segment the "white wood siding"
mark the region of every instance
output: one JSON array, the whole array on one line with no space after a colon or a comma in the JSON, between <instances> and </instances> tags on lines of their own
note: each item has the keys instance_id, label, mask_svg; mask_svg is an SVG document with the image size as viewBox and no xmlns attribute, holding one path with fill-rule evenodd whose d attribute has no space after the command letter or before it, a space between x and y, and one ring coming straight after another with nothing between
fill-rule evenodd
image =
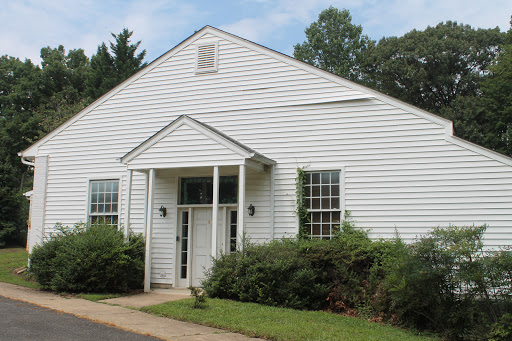
<instances>
[{"instance_id":1,"label":"white wood siding","mask_svg":"<svg viewBox=\"0 0 512 341\"><path fill-rule=\"evenodd\" d=\"M156 143L132 160L130 162L129 167L134 169L141 168L157 168L204 167L214 165L233 165L242 164L244 160L241 156L224 146L209 138L188 126L182 125Z\"/></svg>"},{"instance_id":2,"label":"white wood siding","mask_svg":"<svg viewBox=\"0 0 512 341\"><path fill-rule=\"evenodd\" d=\"M219 39L219 72L198 75L194 73L195 47L190 45L128 86L42 145L38 151L39 155L50 155L45 229L49 232L57 221L70 225L87 217L87 184L90 179L120 178L125 199L126 167L117 160L184 113L207 124L276 161L275 174L275 238L294 236L298 227L295 213L295 180L297 167L320 169L345 169L344 200L358 226L372 229L372 236L393 237L396 229L407 241L435 226L453 224L490 224L486 238L489 245L512 245L512 167L447 141L444 126L318 76L226 40ZM164 139L150 151L153 159L144 159L144 164L156 167L193 166L210 165L233 154L184 127ZM153 213L155 217L152 282L172 284L174 271L175 219L172 209L166 218L160 218L157 209L164 203L175 206L176 179L158 173ZM248 173L246 202L257 207L255 216L246 218L246 232L256 241L269 239L270 203L269 173ZM143 231L144 207L144 176L134 172L130 228L136 231ZM172 151L177 159L157 159L163 150ZM211 35L198 40L197 44L213 39ZM122 221L126 200L122 199Z\"/></svg>"}]
</instances>

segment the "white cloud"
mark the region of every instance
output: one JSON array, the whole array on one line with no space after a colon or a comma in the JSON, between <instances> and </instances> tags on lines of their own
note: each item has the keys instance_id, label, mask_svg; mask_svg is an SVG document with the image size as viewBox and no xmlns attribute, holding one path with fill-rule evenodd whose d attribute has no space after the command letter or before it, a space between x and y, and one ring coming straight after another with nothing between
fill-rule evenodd
<instances>
[{"instance_id":1,"label":"white cloud","mask_svg":"<svg viewBox=\"0 0 512 341\"><path fill-rule=\"evenodd\" d=\"M265 45L285 53L291 53L293 45L304 40L304 29L317 19L318 13L331 5L340 9L345 8L350 10L355 24L361 24L368 35L374 39L392 35L401 35L415 28L420 29L448 20L453 20L477 27L488 28L498 26L504 31L508 30L512 4L509 0L410 0L406 2L399 0L243 0L234 4L232 0L194 0L190 1L176 0L156 0L152 1L130 0L82 0L78 2L67 0L27 0L6 2L0 14L0 53L23 58L27 57L39 63L39 52L42 46L56 47L62 43L66 49L83 48L89 56L95 53L98 44L112 40L110 32L119 33L125 26L134 31L133 41L143 40L141 47L148 50L148 61L155 58L207 23L232 33Z\"/></svg>"}]
</instances>

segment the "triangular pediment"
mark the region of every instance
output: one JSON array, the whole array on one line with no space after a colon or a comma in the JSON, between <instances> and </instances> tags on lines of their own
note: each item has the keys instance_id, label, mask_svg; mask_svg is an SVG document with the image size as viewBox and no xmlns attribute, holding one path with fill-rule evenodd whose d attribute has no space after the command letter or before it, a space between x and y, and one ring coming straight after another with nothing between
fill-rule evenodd
<instances>
[{"instance_id":1,"label":"triangular pediment","mask_svg":"<svg viewBox=\"0 0 512 341\"><path fill-rule=\"evenodd\" d=\"M131 169L166 168L191 167L218 165L236 165L243 164L248 160L255 161L265 165L275 164L273 160L269 159L210 126L183 115L145 141L121 158L121 162L128 165Z\"/></svg>"}]
</instances>

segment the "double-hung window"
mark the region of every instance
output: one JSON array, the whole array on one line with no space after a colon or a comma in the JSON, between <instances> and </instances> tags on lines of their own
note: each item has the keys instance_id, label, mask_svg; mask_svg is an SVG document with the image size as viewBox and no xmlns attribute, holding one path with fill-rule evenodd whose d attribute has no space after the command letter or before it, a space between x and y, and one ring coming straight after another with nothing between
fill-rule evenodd
<instances>
[{"instance_id":1,"label":"double-hung window","mask_svg":"<svg viewBox=\"0 0 512 341\"><path fill-rule=\"evenodd\" d=\"M90 182L90 193L89 220L91 223L102 222L112 225L118 225L119 209L119 180L95 180Z\"/></svg>"},{"instance_id":2,"label":"double-hung window","mask_svg":"<svg viewBox=\"0 0 512 341\"><path fill-rule=\"evenodd\" d=\"M306 173L305 196L304 195L305 204L308 210L309 220L307 225L310 238L331 239L336 231L340 230L341 205L340 171L314 171Z\"/></svg>"}]
</instances>

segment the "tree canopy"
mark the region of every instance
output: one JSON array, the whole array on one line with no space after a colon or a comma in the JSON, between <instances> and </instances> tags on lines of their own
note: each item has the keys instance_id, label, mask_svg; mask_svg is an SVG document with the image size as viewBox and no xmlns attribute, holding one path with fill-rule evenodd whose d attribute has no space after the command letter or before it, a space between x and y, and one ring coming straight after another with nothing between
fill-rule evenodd
<instances>
[{"instance_id":1,"label":"tree canopy","mask_svg":"<svg viewBox=\"0 0 512 341\"><path fill-rule=\"evenodd\" d=\"M115 39L115 43L110 42L110 52L105 43L98 46L97 53L91 59L91 65L87 77L86 86L87 84L87 94L93 98L97 98L105 93L147 65L143 60L146 54L146 49L137 54L136 53L141 41L131 45L130 38L134 32L125 28L117 35L112 33L112 37Z\"/></svg>"},{"instance_id":2,"label":"tree canopy","mask_svg":"<svg viewBox=\"0 0 512 341\"><path fill-rule=\"evenodd\" d=\"M352 80L358 80L362 79L363 75L361 67L364 63L365 56L370 48L374 46L375 42L362 33L363 30L361 26L352 24L352 17L347 9L340 10L331 6L319 14L318 20L305 29L307 40L303 43L294 46L294 57L299 60L303 61L327 71Z\"/></svg>"},{"instance_id":3,"label":"tree canopy","mask_svg":"<svg viewBox=\"0 0 512 341\"><path fill-rule=\"evenodd\" d=\"M85 107L89 103L145 66L143 62L145 51L136 53L141 41L131 45L129 39L133 32L125 28L118 35L112 34L115 39L115 44L111 42L112 56L104 43L99 46L97 54L89 60L82 49L74 49L67 52L62 44L56 48L42 47L40 55L42 61L40 66L35 65L28 59L23 62L17 58L5 55L0 57L0 245L16 243L22 244L26 230L28 203L22 193L31 189L31 170L21 163L17 153L23 150Z\"/></svg>"},{"instance_id":4,"label":"tree canopy","mask_svg":"<svg viewBox=\"0 0 512 341\"><path fill-rule=\"evenodd\" d=\"M413 30L401 37L394 37L382 38L376 46L369 52L365 61L368 85L378 90L432 112L439 113L441 108L449 105L458 96L474 96L480 94L480 82L489 75L489 68L497 58L505 37L498 28L492 29L474 29L470 26L448 21L432 27L428 27L423 31Z\"/></svg>"}]
</instances>

